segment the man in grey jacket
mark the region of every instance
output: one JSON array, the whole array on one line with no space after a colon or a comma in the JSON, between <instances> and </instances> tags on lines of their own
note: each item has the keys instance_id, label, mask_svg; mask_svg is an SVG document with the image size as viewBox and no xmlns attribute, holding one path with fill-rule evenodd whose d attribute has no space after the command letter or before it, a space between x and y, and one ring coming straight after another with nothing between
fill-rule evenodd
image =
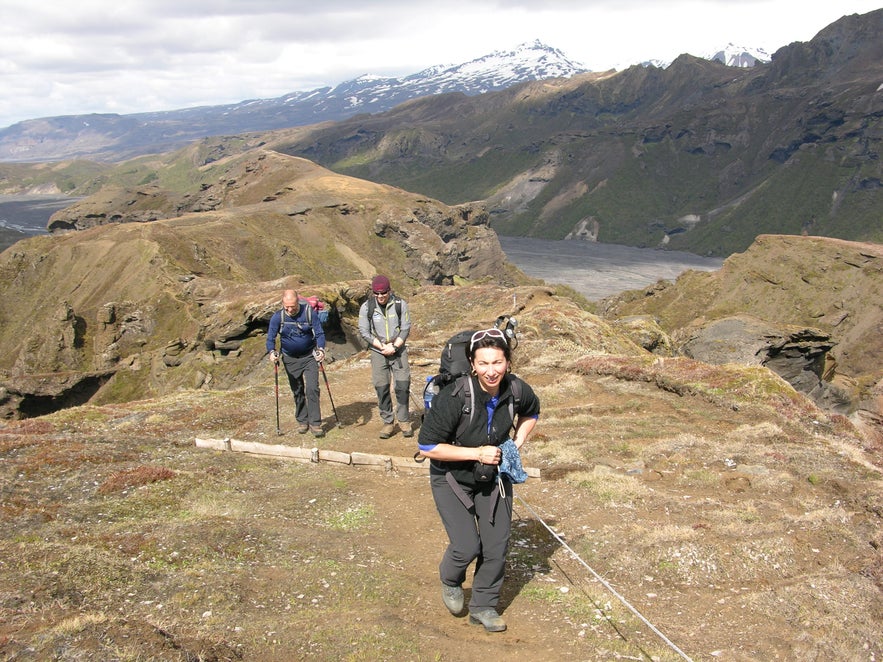
<instances>
[{"instance_id":1,"label":"man in grey jacket","mask_svg":"<svg viewBox=\"0 0 883 662\"><path fill-rule=\"evenodd\" d=\"M372 370L372 382L378 397L379 412L383 425L379 435L382 440L394 435L396 419L404 437L413 437L413 431L409 418L410 372L406 344L411 325L407 302L393 294L389 279L381 274L372 279L372 293L359 309L359 332L369 347ZM391 378L394 385L396 409L394 414L390 390Z\"/></svg>"}]
</instances>

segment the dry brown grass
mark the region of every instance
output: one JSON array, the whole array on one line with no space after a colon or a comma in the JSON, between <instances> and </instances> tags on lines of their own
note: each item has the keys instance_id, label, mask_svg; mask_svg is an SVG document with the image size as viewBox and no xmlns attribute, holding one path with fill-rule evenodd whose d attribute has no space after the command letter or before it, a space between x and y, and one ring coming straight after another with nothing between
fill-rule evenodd
<instances>
[{"instance_id":1,"label":"dry brown grass","mask_svg":"<svg viewBox=\"0 0 883 662\"><path fill-rule=\"evenodd\" d=\"M150 484L159 481L172 479L178 474L174 471L165 467L149 466L140 466L114 473L102 482L96 491L100 494L108 494L114 492L127 490L132 488Z\"/></svg>"}]
</instances>

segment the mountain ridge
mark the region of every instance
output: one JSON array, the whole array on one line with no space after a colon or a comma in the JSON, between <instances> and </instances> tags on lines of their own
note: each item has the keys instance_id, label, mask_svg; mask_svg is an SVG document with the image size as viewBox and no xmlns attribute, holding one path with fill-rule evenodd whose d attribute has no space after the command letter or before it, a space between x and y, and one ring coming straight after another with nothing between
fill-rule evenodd
<instances>
[{"instance_id":1,"label":"mountain ridge","mask_svg":"<svg viewBox=\"0 0 883 662\"><path fill-rule=\"evenodd\" d=\"M420 98L386 113L277 133L270 139L276 149L313 160L333 170L422 192L451 204L469 200L484 200L500 234L560 239L571 237L643 247L669 248L722 257L747 248L758 234L815 234L859 241L883 241L878 198L883 182L878 133L881 120L879 86L883 71L883 10L845 18L824 29L809 43L795 43L776 51L770 64L741 69L683 54L665 68L635 66L610 75L582 74L571 78L525 83L480 97Z\"/></svg>"},{"instance_id":2,"label":"mountain ridge","mask_svg":"<svg viewBox=\"0 0 883 662\"><path fill-rule=\"evenodd\" d=\"M495 231L503 235L576 239L687 251L717 258L746 249L758 234L807 234L883 243L879 201L883 177L879 129L881 120L879 82L883 77L883 9L868 14L848 16L822 30L811 41L780 48L770 63L742 69L684 54L666 68L634 66L620 72L588 73L521 83L497 91L470 96L460 92L417 97L382 113L357 115L347 120L200 141L198 149L203 166L261 144L276 150L310 160L336 172L413 191L451 205L480 201L489 211ZM80 161L52 165L0 164L8 192L56 189L70 196L90 195L106 184L135 188L152 181L183 193L187 182L174 180L174 172L155 167L164 158L157 155L129 160L125 168Z\"/></svg>"},{"instance_id":3,"label":"mountain ridge","mask_svg":"<svg viewBox=\"0 0 883 662\"><path fill-rule=\"evenodd\" d=\"M499 50L460 64L439 64L402 77L385 77L368 74L331 86L292 92L273 98L248 99L235 103L121 115L104 113L47 117L22 121L0 130L0 161L15 162L50 161L74 158L95 158L101 160L120 160L141 154L168 150L207 136L269 130L344 119L358 113L380 113L412 98L457 92L472 96L499 90L527 81L569 77L592 72L557 49L535 40L506 50Z\"/></svg>"}]
</instances>

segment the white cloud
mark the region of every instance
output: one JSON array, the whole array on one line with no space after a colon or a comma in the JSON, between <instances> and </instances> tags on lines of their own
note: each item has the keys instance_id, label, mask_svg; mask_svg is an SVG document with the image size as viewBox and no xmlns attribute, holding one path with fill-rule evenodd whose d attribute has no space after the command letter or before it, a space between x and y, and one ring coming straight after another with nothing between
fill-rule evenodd
<instances>
[{"instance_id":1,"label":"white cloud","mask_svg":"<svg viewBox=\"0 0 883 662\"><path fill-rule=\"evenodd\" d=\"M341 82L364 74L405 75L435 64L456 64L537 38L596 71L654 58L669 60L684 52L701 55L731 43L774 50L793 41L806 41L843 14L872 12L878 0L843 0L840 4L815 0L550 0L540 3L529 0L412 0L327 0L323 2L293 0L80 0L68 10L55 3L26 0L3 0L3 20L0 24L0 128L29 118L96 112L129 113L235 102L250 98L266 98Z\"/></svg>"}]
</instances>

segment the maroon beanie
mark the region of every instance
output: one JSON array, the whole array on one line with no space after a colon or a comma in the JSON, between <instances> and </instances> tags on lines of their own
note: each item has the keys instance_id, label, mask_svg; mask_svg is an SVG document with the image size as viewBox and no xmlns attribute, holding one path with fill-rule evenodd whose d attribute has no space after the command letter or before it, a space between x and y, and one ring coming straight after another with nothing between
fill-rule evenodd
<instances>
[{"instance_id":1,"label":"maroon beanie","mask_svg":"<svg viewBox=\"0 0 883 662\"><path fill-rule=\"evenodd\" d=\"M390 290L390 281L386 276L378 275L373 278L371 286L374 293L378 293L385 292Z\"/></svg>"}]
</instances>

